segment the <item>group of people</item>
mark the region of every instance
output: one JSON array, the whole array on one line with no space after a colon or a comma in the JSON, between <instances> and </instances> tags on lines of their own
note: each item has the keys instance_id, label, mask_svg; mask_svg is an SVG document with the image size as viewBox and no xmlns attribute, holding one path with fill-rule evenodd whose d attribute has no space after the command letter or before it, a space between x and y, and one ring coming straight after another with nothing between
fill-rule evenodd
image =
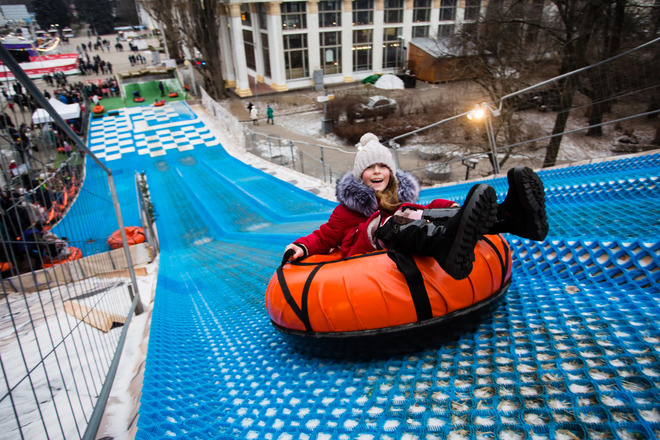
<instances>
[{"instance_id":1,"label":"group of people","mask_svg":"<svg viewBox=\"0 0 660 440\"><path fill-rule=\"evenodd\" d=\"M86 45L84 42L77 46L76 45L77 52L81 55L90 51L94 50L103 52L106 50L110 53L110 41L106 39L102 39L98 35L95 41L89 40Z\"/></svg>"},{"instance_id":2,"label":"group of people","mask_svg":"<svg viewBox=\"0 0 660 440\"><path fill-rule=\"evenodd\" d=\"M450 200L437 199L426 205L417 204L421 185L412 174L398 170L390 150L380 143L377 136L369 132L361 138L352 170L339 179L336 186L336 193L339 203L326 223L310 234L296 240L285 248L286 259L293 261L317 254L326 254L338 249L346 257L386 249L409 255L414 254L433 257L446 273L456 279L465 279L471 272L475 257L474 248L484 234L509 233L536 241L543 241L548 233L543 184L538 175L526 167L516 167L509 170L507 176L509 187L508 194L502 203L498 204L495 189L488 184L477 184L470 189L462 206Z\"/></svg>"},{"instance_id":3,"label":"group of people","mask_svg":"<svg viewBox=\"0 0 660 440\"><path fill-rule=\"evenodd\" d=\"M254 125L258 125L259 116L257 107L250 101L247 106L248 111L250 116L250 118ZM274 111L272 107L268 103L266 110L267 120L267 124L274 124Z\"/></svg>"},{"instance_id":4,"label":"group of people","mask_svg":"<svg viewBox=\"0 0 660 440\"><path fill-rule=\"evenodd\" d=\"M33 178L26 177L21 183L25 186L9 187L0 191L0 234L3 244L0 248L0 266L11 275L29 270L39 269L45 264L67 259L71 252L66 238L57 236L50 229L62 216L72 201L74 193L77 189L78 175L81 170L67 165L57 172L50 170Z\"/></svg>"},{"instance_id":5,"label":"group of people","mask_svg":"<svg viewBox=\"0 0 660 440\"><path fill-rule=\"evenodd\" d=\"M52 87L64 87L68 85L68 81L66 75L62 72L58 72L48 73L48 72L42 75L42 80L48 85Z\"/></svg>"},{"instance_id":6,"label":"group of people","mask_svg":"<svg viewBox=\"0 0 660 440\"><path fill-rule=\"evenodd\" d=\"M96 55L90 60L87 55L87 59L79 58L78 63L78 68L81 75L85 76L95 74L93 75L106 74L113 74L113 66L111 62L107 61L101 59L99 55Z\"/></svg>"},{"instance_id":7,"label":"group of people","mask_svg":"<svg viewBox=\"0 0 660 440\"><path fill-rule=\"evenodd\" d=\"M140 64L146 64L147 60L146 59L142 54L138 53L134 54L128 55L128 59L132 67L133 66Z\"/></svg>"}]
</instances>

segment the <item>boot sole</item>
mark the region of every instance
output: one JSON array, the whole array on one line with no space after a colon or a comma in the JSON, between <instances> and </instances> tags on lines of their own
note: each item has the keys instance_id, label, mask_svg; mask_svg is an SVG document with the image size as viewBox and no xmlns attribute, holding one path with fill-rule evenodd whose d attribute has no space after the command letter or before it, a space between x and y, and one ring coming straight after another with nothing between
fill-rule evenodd
<instances>
[{"instance_id":1,"label":"boot sole","mask_svg":"<svg viewBox=\"0 0 660 440\"><path fill-rule=\"evenodd\" d=\"M497 196L493 187L481 183L471 189L462 208L464 210L454 239L441 266L449 275L458 280L466 278L471 272L475 258L474 249L478 241L491 227L496 220L497 212Z\"/></svg>"},{"instance_id":2,"label":"boot sole","mask_svg":"<svg viewBox=\"0 0 660 440\"><path fill-rule=\"evenodd\" d=\"M520 237L527 238L532 240L541 241L545 239L549 230L545 208L545 194L543 184L540 178L534 171L527 167L517 167L510 170L507 174L509 186L516 189L520 203L523 207L526 215L530 220L521 231L517 232Z\"/></svg>"}]
</instances>

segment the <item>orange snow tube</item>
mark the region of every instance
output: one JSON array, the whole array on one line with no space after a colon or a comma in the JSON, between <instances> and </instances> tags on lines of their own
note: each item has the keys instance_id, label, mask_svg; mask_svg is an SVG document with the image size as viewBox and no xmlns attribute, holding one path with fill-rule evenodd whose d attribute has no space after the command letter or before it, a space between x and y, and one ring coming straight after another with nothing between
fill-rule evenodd
<instances>
[{"instance_id":1,"label":"orange snow tube","mask_svg":"<svg viewBox=\"0 0 660 440\"><path fill-rule=\"evenodd\" d=\"M104 107L100 105L95 105L92 110L93 113L98 114L103 113L104 111Z\"/></svg>"},{"instance_id":2,"label":"orange snow tube","mask_svg":"<svg viewBox=\"0 0 660 440\"><path fill-rule=\"evenodd\" d=\"M134 97L133 100L135 102L144 102L145 100L145 98L143 97Z\"/></svg>"},{"instance_id":3,"label":"orange snow tube","mask_svg":"<svg viewBox=\"0 0 660 440\"><path fill-rule=\"evenodd\" d=\"M79 259L82 257L82 253L81 249L74 247L68 247L70 253L68 257L55 260L51 260L50 262L44 262L43 267L46 268L52 267L52 266Z\"/></svg>"},{"instance_id":4,"label":"orange snow tube","mask_svg":"<svg viewBox=\"0 0 660 440\"><path fill-rule=\"evenodd\" d=\"M466 279L456 280L445 273L433 258L421 256L407 256L393 252L383 251L345 258L338 253L322 256L312 256L302 261L283 264L272 277L267 288L265 302L273 326L297 345L316 354L332 356L376 355L426 347L433 341L448 335L447 331L476 324L497 306L511 283L511 252L508 244L501 235L490 235L480 240L475 249L475 260L472 273Z\"/></svg>"},{"instance_id":5,"label":"orange snow tube","mask_svg":"<svg viewBox=\"0 0 660 440\"><path fill-rule=\"evenodd\" d=\"M178 92L169 92L167 96L171 98L178 97Z\"/></svg>"},{"instance_id":6,"label":"orange snow tube","mask_svg":"<svg viewBox=\"0 0 660 440\"><path fill-rule=\"evenodd\" d=\"M129 246L145 242L146 238L145 237L143 228L134 226L129 227L124 227L127 239L127 241ZM118 249L123 247L121 233L119 229L111 234L107 241L110 249Z\"/></svg>"},{"instance_id":7,"label":"orange snow tube","mask_svg":"<svg viewBox=\"0 0 660 440\"><path fill-rule=\"evenodd\" d=\"M162 100L157 100L154 102L154 106L162 106L164 105L166 101L164 99Z\"/></svg>"}]
</instances>

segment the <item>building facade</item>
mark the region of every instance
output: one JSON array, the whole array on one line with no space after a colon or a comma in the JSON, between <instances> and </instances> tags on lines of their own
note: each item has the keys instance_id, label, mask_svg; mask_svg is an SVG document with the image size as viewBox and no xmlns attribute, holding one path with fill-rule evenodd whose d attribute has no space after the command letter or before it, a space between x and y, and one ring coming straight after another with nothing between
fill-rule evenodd
<instances>
[{"instance_id":1,"label":"building facade","mask_svg":"<svg viewBox=\"0 0 660 440\"><path fill-rule=\"evenodd\" d=\"M398 73L407 69L407 52L411 38L446 36L452 35L457 29L474 23L487 6L487 0L311 0L303 1L226 3L220 7L222 72L228 88L233 88L240 97L252 96L251 85L256 81L269 85L273 90L283 91L359 81L375 73Z\"/></svg>"}]
</instances>

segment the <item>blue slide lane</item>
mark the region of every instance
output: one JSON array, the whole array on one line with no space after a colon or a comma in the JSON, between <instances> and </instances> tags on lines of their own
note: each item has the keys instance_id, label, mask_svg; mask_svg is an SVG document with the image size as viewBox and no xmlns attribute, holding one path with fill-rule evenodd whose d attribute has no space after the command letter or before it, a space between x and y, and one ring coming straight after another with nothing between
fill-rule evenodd
<instances>
[{"instance_id":1,"label":"blue slide lane","mask_svg":"<svg viewBox=\"0 0 660 440\"><path fill-rule=\"evenodd\" d=\"M288 242L325 222L334 205L230 157L184 102L158 110L123 109L113 120L95 119L90 122L90 144L113 171L126 225L138 224L133 174L145 170L158 217L161 257L137 427L136 439L350 439L361 440L394 439L660 439L660 154L540 171L546 190L550 235L541 243L508 236L513 252L513 282L504 302L479 328L437 349L371 361L330 360L302 354L286 343L271 325L264 306L264 292ZM462 202L471 184L463 183L422 191L422 202L441 197ZM492 181L501 202L506 194L506 176ZM93 193L95 183L89 174L82 196ZM67 222L85 214L72 210ZM110 141L94 142L111 132ZM114 230L111 224L99 234Z\"/></svg>"}]
</instances>

